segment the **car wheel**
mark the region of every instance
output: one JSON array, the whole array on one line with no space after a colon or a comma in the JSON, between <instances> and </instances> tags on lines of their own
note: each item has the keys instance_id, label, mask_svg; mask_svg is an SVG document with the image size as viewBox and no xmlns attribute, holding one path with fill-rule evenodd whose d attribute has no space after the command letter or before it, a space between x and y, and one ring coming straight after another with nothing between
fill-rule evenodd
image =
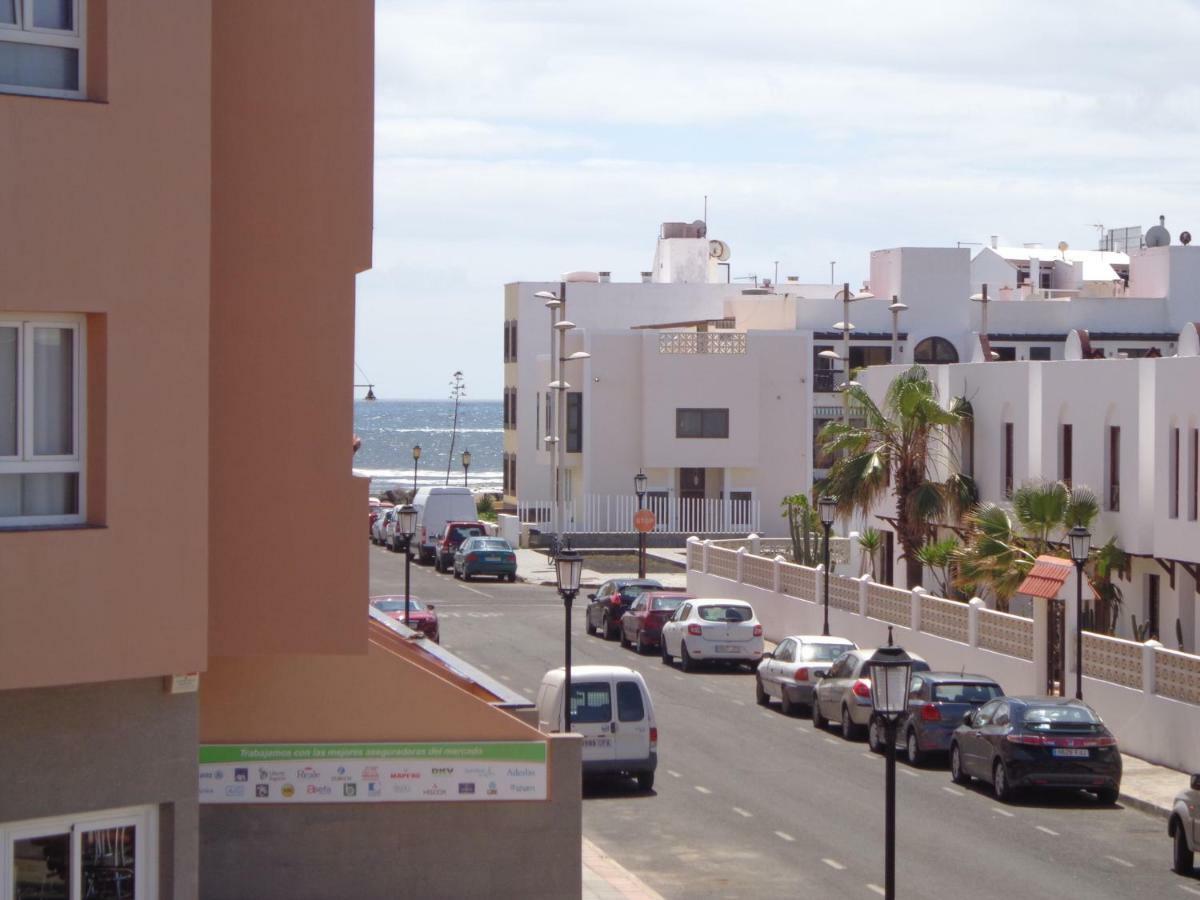
<instances>
[{"instance_id":1,"label":"car wheel","mask_svg":"<svg viewBox=\"0 0 1200 900\"><path fill-rule=\"evenodd\" d=\"M857 736L857 727L851 718L849 710L844 703L841 708L841 718L840 722L842 737L846 740L854 740Z\"/></svg>"},{"instance_id":2,"label":"car wheel","mask_svg":"<svg viewBox=\"0 0 1200 900\"><path fill-rule=\"evenodd\" d=\"M781 712L786 716L793 716L796 711L796 704L790 699L785 685L781 689L780 702Z\"/></svg>"},{"instance_id":3,"label":"car wheel","mask_svg":"<svg viewBox=\"0 0 1200 900\"><path fill-rule=\"evenodd\" d=\"M680 655L681 663L681 669L685 672L692 672L695 668L695 664L686 647L686 642L682 642Z\"/></svg>"},{"instance_id":4,"label":"car wheel","mask_svg":"<svg viewBox=\"0 0 1200 900\"><path fill-rule=\"evenodd\" d=\"M620 626L619 622L615 627L606 613L603 622L603 636L605 640L611 641L618 638Z\"/></svg>"},{"instance_id":5,"label":"car wheel","mask_svg":"<svg viewBox=\"0 0 1200 900\"><path fill-rule=\"evenodd\" d=\"M1104 805L1113 805L1118 802L1119 794L1119 789L1110 787L1097 790L1096 795L1100 803Z\"/></svg>"},{"instance_id":6,"label":"car wheel","mask_svg":"<svg viewBox=\"0 0 1200 900\"><path fill-rule=\"evenodd\" d=\"M515 583L516 579L516 573L510 573L507 577L508 583Z\"/></svg>"},{"instance_id":7,"label":"car wheel","mask_svg":"<svg viewBox=\"0 0 1200 900\"><path fill-rule=\"evenodd\" d=\"M1194 853L1188 846L1186 837L1184 833L1185 824L1177 820L1174 824L1174 832L1172 862L1172 867L1175 872L1182 875L1191 875L1194 867Z\"/></svg>"},{"instance_id":8,"label":"car wheel","mask_svg":"<svg viewBox=\"0 0 1200 900\"><path fill-rule=\"evenodd\" d=\"M621 647L627 649L631 647L631 644L628 639L623 625L619 627L619 643Z\"/></svg>"},{"instance_id":9,"label":"car wheel","mask_svg":"<svg viewBox=\"0 0 1200 900\"><path fill-rule=\"evenodd\" d=\"M907 762L914 767L919 767L924 762L924 753L920 750L915 730L910 728L907 732L905 745Z\"/></svg>"},{"instance_id":10,"label":"car wheel","mask_svg":"<svg viewBox=\"0 0 1200 900\"><path fill-rule=\"evenodd\" d=\"M649 791L653 789L655 779L655 775L654 771L644 771L638 773L636 777L639 789L643 791Z\"/></svg>"},{"instance_id":11,"label":"car wheel","mask_svg":"<svg viewBox=\"0 0 1200 900\"><path fill-rule=\"evenodd\" d=\"M592 625L590 616L585 612L585 634L589 636L594 636L596 632L595 628Z\"/></svg>"},{"instance_id":12,"label":"car wheel","mask_svg":"<svg viewBox=\"0 0 1200 900\"><path fill-rule=\"evenodd\" d=\"M462 578L462 580L467 581L471 581L473 577L469 570L466 570L464 567Z\"/></svg>"},{"instance_id":13,"label":"car wheel","mask_svg":"<svg viewBox=\"0 0 1200 900\"><path fill-rule=\"evenodd\" d=\"M769 696L765 691L760 677L756 676L755 685L755 696L757 704L764 707L769 706L770 700Z\"/></svg>"},{"instance_id":14,"label":"car wheel","mask_svg":"<svg viewBox=\"0 0 1200 900\"><path fill-rule=\"evenodd\" d=\"M822 714L817 696L814 694L812 705L812 718L815 729L824 730L827 728L828 721Z\"/></svg>"},{"instance_id":15,"label":"car wheel","mask_svg":"<svg viewBox=\"0 0 1200 900\"><path fill-rule=\"evenodd\" d=\"M636 653L643 655L647 653L649 648L644 641L643 631L639 630L637 636L634 648Z\"/></svg>"},{"instance_id":16,"label":"car wheel","mask_svg":"<svg viewBox=\"0 0 1200 900\"><path fill-rule=\"evenodd\" d=\"M662 664L667 665L671 665L673 660L671 655L668 651L665 639L660 639L661 655L660 653Z\"/></svg>"},{"instance_id":17,"label":"car wheel","mask_svg":"<svg viewBox=\"0 0 1200 900\"><path fill-rule=\"evenodd\" d=\"M950 751L950 772L952 781L956 784L964 785L970 782L971 778L963 770L960 750L957 744L952 744Z\"/></svg>"},{"instance_id":18,"label":"car wheel","mask_svg":"<svg viewBox=\"0 0 1200 900\"><path fill-rule=\"evenodd\" d=\"M867 738L869 751L876 753L882 753L886 750L885 743L885 738L882 726L878 718L873 716L870 721L868 727L868 734Z\"/></svg>"},{"instance_id":19,"label":"car wheel","mask_svg":"<svg viewBox=\"0 0 1200 900\"><path fill-rule=\"evenodd\" d=\"M1002 761L998 760L994 763L993 770L993 792L996 799L1001 802L1010 802L1013 798L1014 792L1009 782L1006 769Z\"/></svg>"}]
</instances>

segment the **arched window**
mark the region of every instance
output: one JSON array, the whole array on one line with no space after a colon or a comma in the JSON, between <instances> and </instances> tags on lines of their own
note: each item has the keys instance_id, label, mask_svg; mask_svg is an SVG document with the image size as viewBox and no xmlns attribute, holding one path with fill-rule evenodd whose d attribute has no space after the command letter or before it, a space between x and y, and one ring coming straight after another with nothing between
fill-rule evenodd
<instances>
[{"instance_id":1,"label":"arched window","mask_svg":"<svg viewBox=\"0 0 1200 900\"><path fill-rule=\"evenodd\" d=\"M924 339L917 344L914 350L914 361L919 364L938 364L957 363L959 359L956 349L948 340L937 336Z\"/></svg>"}]
</instances>

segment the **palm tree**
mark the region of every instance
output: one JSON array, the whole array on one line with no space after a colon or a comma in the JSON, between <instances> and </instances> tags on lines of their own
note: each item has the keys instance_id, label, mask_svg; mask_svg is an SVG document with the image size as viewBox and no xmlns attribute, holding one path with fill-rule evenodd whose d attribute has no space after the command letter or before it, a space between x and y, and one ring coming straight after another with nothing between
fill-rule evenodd
<instances>
[{"instance_id":1,"label":"palm tree","mask_svg":"<svg viewBox=\"0 0 1200 900\"><path fill-rule=\"evenodd\" d=\"M923 367L914 366L890 383L881 409L859 385L846 388L850 402L861 409L861 422L827 424L820 435L825 451L839 454L821 488L837 497L839 510L846 514L857 512L867 514L891 487L896 499L895 531L905 558L907 585L920 585L922 567L916 552L929 540L931 524L951 512L956 518L973 504L978 496L972 479L957 472L954 449L946 434L969 420L969 407L957 402L948 410L939 403L936 390ZM939 481L936 468L942 460L950 461L951 475Z\"/></svg>"},{"instance_id":2,"label":"palm tree","mask_svg":"<svg viewBox=\"0 0 1200 900\"><path fill-rule=\"evenodd\" d=\"M939 540L927 542L917 552L917 556L922 565L932 572L942 597L952 600L954 592L951 569L956 560L955 554L959 547L958 541L953 535Z\"/></svg>"},{"instance_id":3,"label":"palm tree","mask_svg":"<svg viewBox=\"0 0 1200 900\"><path fill-rule=\"evenodd\" d=\"M860 575L865 571L869 572L872 581L876 581L876 556L883 544L882 535L876 528L868 527L858 536L858 542L861 549L861 567Z\"/></svg>"}]
</instances>

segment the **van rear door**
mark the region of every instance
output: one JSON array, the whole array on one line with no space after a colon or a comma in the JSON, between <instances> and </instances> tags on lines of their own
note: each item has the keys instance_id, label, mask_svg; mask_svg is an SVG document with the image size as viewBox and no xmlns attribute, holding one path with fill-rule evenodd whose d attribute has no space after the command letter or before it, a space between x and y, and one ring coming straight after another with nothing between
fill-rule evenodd
<instances>
[{"instance_id":1,"label":"van rear door","mask_svg":"<svg viewBox=\"0 0 1200 900\"><path fill-rule=\"evenodd\" d=\"M633 679L618 678L615 685L616 701L616 716L613 727L614 758L618 760L644 760L649 758L650 746L648 698L644 697L642 685Z\"/></svg>"},{"instance_id":2,"label":"van rear door","mask_svg":"<svg viewBox=\"0 0 1200 900\"><path fill-rule=\"evenodd\" d=\"M571 683L571 717L572 729L582 735L584 740L583 757L584 762L599 761L610 761L616 758L612 726L614 721L614 700L611 680L588 680Z\"/></svg>"}]
</instances>

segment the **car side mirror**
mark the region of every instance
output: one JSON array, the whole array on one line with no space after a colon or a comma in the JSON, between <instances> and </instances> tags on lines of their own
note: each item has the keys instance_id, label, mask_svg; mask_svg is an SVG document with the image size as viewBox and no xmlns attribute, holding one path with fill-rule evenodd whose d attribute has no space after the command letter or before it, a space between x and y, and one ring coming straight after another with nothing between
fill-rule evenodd
<instances>
[{"instance_id":1,"label":"car side mirror","mask_svg":"<svg viewBox=\"0 0 1200 900\"><path fill-rule=\"evenodd\" d=\"M962 720L962 724L969 726L973 724L974 715L974 711L968 711L964 713Z\"/></svg>"},{"instance_id":2,"label":"car side mirror","mask_svg":"<svg viewBox=\"0 0 1200 900\"><path fill-rule=\"evenodd\" d=\"M426 604L427 608L431 611L436 609L435 605L433 604Z\"/></svg>"},{"instance_id":3,"label":"car side mirror","mask_svg":"<svg viewBox=\"0 0 1200 900\"><path fill-rule=\"evenodd\" d=\"M1200 791L1200 774L1192 774L1190 785L1192 790Z\"/></svg>"},{"instance_id":4,"label":"car side mirror","mask_svg":"<svg viewBox=\"0 0 1200 900\"><path fill-rule=\"evenodd\" d=\"M587 594L587 598L592 601L596 600L596 595L595 593Z\"/></svg>"},{"instance_id":5,"label":"car side mirror","mask_svg":"<svg viewBox=\"0 0 1200 900\"><path fill-rule=\"evenodd\" d=\"M765 651L761 654L763 659L773 659L774 655L773 651Z\"/></svg>"}]
</instances>

